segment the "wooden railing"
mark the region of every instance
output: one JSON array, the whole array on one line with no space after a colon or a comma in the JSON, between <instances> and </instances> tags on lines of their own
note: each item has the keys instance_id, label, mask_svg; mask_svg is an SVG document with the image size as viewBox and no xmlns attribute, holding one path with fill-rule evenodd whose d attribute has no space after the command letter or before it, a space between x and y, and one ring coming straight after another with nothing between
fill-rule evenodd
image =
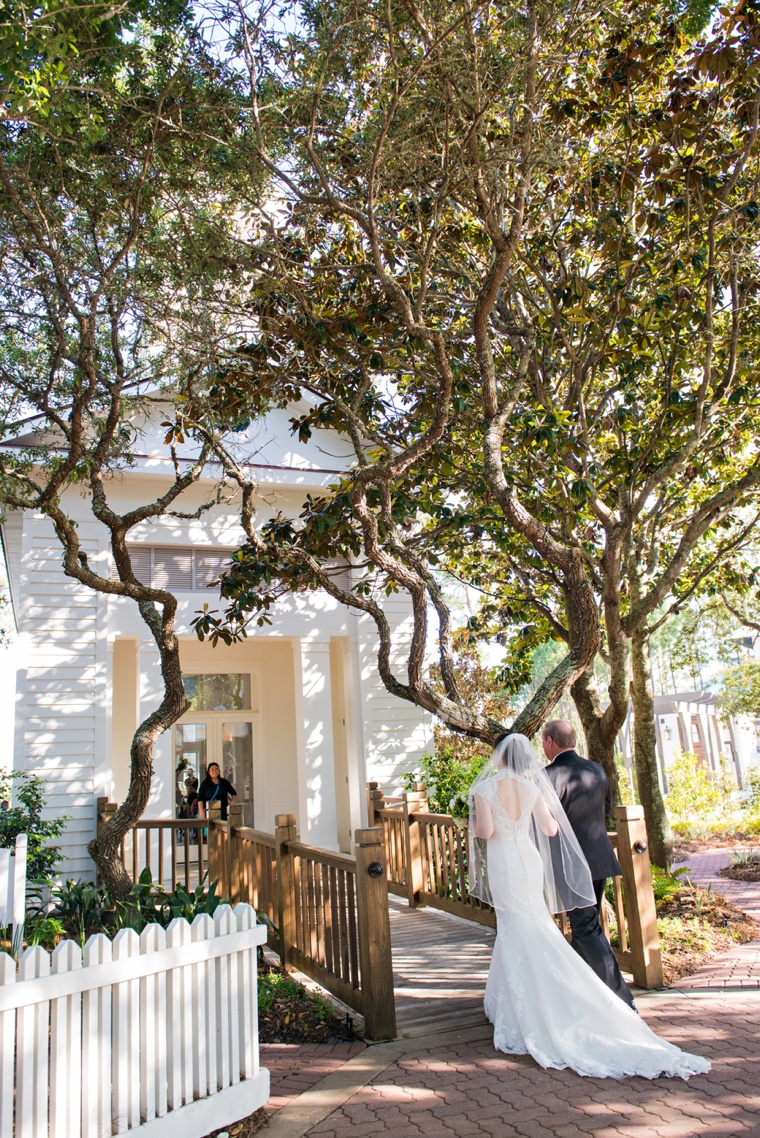
<instances>
[{"instance_id":1,"label":"wooden railing","mask_svg":"<svg viewBox=\"0 0 760 1138\"><path fill-rule=\"evenodd\" d=\"M229 841L237 844L237 850L233 847L230 854L228 872L230 879L229 893L237 900L248 903L260 914L264 913L268 923L268 945L281 956L277 891L276 844L274 835L243 826L238 827L233 825L229 832Z\"/></svg>"},{"instance_id":2,"label":"wooden railing","mask_svg":"<svg viewBox=\"0 0 760 1138\"><path fill-rule=\"evenodd\" d=\"M355 831L355 857L319 849L299 842L294 815L277 815L274 835L243 826L243 807L231 805L227 822L213 817L206 821L140 820L125 838L126 865L135 881L144 867L149 864L154 880L168 888L180 883L193 888L207 871L209 882L218 882L218 893L236 903L245 902L268 918L268 945L279 954L286 968L300 970L364 1017L366 1036L375 1040L395 1038L396 1031L389 917L387 863L383 834L379 827ZM182 862L178 850L188 851L175 837L179 829L200 830L198 845L190 844L196 860Z\"/></svg>"},{"instance_id":3,"label":"wooden railing","mask_svg":"<svg viewBox=\"0 0 760 1138\"><path fill-rule=\"evenodd\" d=\"M389 890L406 897L411 905L428 905L492 927L497 923L492 908L470 896L467 887L467 832L451 816L429 813L424 790L387 799L374 782L368 785L369 823L382 826L389 855ZM622 876L613 878L613 910L619 942L615 950L620 966L630 972L639 987L650 989L662 987L662 966L643 811L641 806L620 806L615 809L617 832L609 835L621 865ZM609 914L606 907L603 925L609 938ZM569 937L569 923L563 914L560 925Z\"/></svg>"}]
</instances>

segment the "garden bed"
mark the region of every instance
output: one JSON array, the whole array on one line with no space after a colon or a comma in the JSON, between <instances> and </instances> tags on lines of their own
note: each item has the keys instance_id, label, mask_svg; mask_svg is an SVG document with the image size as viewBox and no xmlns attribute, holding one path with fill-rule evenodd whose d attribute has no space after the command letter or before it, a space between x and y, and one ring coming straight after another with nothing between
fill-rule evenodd
<instances>
[{"instance_id":1,"label":"garden bed","mask_svg":"<svg viewBox=\"0 0 760 1138\"><path fill-rule=\"evenodd\" d=\"M752 847L758 847L758 835L742 831L725 831L712 834L702 838L686 838L676 837L674 847L674 859L676 863L686 860L690 854L701 852L713 849Z\"/></svg>"},{"instance_id":2,"label":"garden bed","mask_svg":"<svg viewBox=\"0 0 760 1138\"><path fill-rule=\"evenodd\" d=\"M265 964L260 966L258 990L260 1043L324 1043L343 1042L355 1038L349 1017L342 1018L326 997L309 990L278 966Z\"/></svg>"},{"instance_id":3,"label":"garden bed","mask_svg":"<svg viewBox=\"0 0 760 1138\"><path fill-rule=\"evenodd\" d=\"M718 894L676 879L676 885L667 897L657 898L657 914L663 964L664 984L668 986L683 978L692 974L712 957L733 947L756 939L760 934L757 924L741 910Z\"/></svg>"},{"instance_id":4,"label":"garden bed","mask_svg":"<svg viewBox=\"0 0 760 1138\"><path fill-rule=\"evenodd\" d=\"M269 1116L263 1107L246 1118L211 1133L205 1138L220 1138L224 1135L229 1135L229 1138L249 1138L260 1131L268 1122Z\"/></svg>"},{"instance_id":5,"label":"garden bed","mask_svg":"<svg viewBox=\"0 0 760 1138\"><path fill-rule=\"evenodd\" d=\"M745 882L760 882L760 850L755 847L738 854L732 856L732 863L718 871L719 875L734 880Z\"/></svg>"}]
</instances>

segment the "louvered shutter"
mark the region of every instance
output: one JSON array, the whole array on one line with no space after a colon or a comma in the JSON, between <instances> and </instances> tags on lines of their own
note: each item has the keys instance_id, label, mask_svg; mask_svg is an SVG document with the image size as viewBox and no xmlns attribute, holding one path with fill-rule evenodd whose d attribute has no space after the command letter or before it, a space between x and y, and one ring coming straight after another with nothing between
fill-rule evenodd
<instances>
[{"instance_id":1,"label":"louvered shutter","mask_svg":"<svg viewBox=\"0 0 760 1138\"><path fill-rule=\"evenodd\" d=\"M166 589L170 591L192 591L192 549L172 546L154 546L153 583L155 587Z\"/></svg>"},{"instance_id":2,"label":"louvered shutter","mask_svg":"<svg viewBox=\"0 0 760 1138\"><path fill-rule=\"evenodd\" d=\"M149 545L127 543L127 548L131 561L134 574L138 580L147 585L151 585L152 571L152 557L153 547ZM113 580L118 580L118 573L112 559L109 576Z\"/></svg>"},{"instance_id":3,"label":"louvered shutter","mask_svg":"<svg viewBox=\"0 0 760 1138\"><path fill-rule=\"evenodd\" d=\"M220 576L230 567L231 550L204 550L195 548L195 578L194 589L199 590L216 587Z\"/></svg>"},{"instance_id":4,"label":"louvered shutter","mask_svg":"<svg viewBox=\"0 0 760 1138\"><path fill-rule=\"evenodd\" d=\"M323 568L328 572L331 579L336 586L345 591L351 591L351 567L349 562L344 559L337 559L323 563Z\"/></svg>"}]
</instances>

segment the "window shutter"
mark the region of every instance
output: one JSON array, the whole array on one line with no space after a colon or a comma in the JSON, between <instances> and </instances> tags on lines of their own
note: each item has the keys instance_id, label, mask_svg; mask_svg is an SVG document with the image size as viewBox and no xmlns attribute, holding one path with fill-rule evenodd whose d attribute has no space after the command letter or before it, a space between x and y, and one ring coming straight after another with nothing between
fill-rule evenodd
<instances>
[{"instance_id":1,"label":"window shutter","mask_svg":"<svg viewBox=\"0 0 760 1138\"><path fill-rule=\"evenodd\" d=\"M196 548L188 546L155 546L144 544L129 544L127 548L130 554L135 575L143 583L172 591L199 591L216 587L221 574L228 570L233 549ZM118 580L118 575L113 561L110 570L111 579Z\"/></svg>"},{"instance_id":2,"label":"window shutter","mask_svg":"<svg viewBox=\"0 0 760 1138\"><path fill-rule=\"evenodd\" d=\"M127 543L127 550L131 559L133 571L138 580L145 584L150 585L152 576L152 555L153 547L149 545ZM118 580L118 573L112 558L109 575L111 580Z\"/></svg>"},{"instance_id":3,"label":"window shutter","mask_svg":"<svg viewBox=\"0 0 760 1138\"><path fill-rule=\"evenodd\" d=\"M159 588L164 588L170 591L192 591L192 549L169 546L155 546L154 550L153 585Z\"/></svg>"},{"instance_id":4,"label":"window shutter","mask_svg":"<svg viewBox=\"0 0 760 1138\"><path fill-rule=\"evenodd\" d=\"M227 571L230 565L231 550L203 550L195 548L195 578L194 589L199 590L216 587L221 574Z\"/></svg>"},{"instance_id":5,"label":"window shutter","mask_svg":"<svg viewBox=\"0 0 760 1138\"><path fill-rule=\"evenodd\" d=\"M323 563L323 568L329 575L334 584L339 588L347 592L351 590L351 565L346 559L338 559L329 561Z\"/></svg>"}]
</instances>

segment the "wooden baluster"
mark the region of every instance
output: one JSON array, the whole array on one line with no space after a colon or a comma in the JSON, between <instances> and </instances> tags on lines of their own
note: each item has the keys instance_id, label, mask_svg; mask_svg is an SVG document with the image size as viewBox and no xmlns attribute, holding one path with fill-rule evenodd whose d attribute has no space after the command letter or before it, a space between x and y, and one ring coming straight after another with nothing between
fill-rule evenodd
<instances>
[{"instance_id":1,"label":"wooden baluster","mask_svg":"<svg viewBox=\"0 0 760 1138\"><path fill-rule=\"evenodd\" d=\"M618 847L617 851L623 874L627 922L634 980L638 986L649 989L662 987L663 979L654 897L643 810L642 806L619 806L614 810L617 821Z\"/></svg>"},{"instance_id":2,"label":"wooden baluster","mask_svg":"<svg viewBox=\"0 0 760 1138\"><path fill-rule=\"evenodd\" d=\"M175 891L178 883L178 875L177 868L178 864L177 855L178 829L172 829L171 834L171 866L172 890ZM185 830L185 846L189 846L190 836L190 830Z\"/></svg>"},{"instance_id":3,"label":"wooden baluster","mask_svg":"<svg viewBox=\"0 0 760 1138\"><path fill-rule=\"evenodd\" d=\"M622 879L619 875L613 878L613 885L615 904L615 915L618 928L618 932L621 951L626 952L629 950L629 942L622 887Z\"/></svg>"},{"instance_id":4,"label":"wooden baluster","mask_svg":"<svg viewBox=\"0 0 760 1138\"><path fill-rule=\"evenodd\" d=\"M347 905L349 936L348 942L349 948L351 984L353 988L358 989L360 984L359 971L358 937L357 922L356 895L356 885L354 873L348 873L346 877Z\"/></svg>"},{"instance_id":5,"label":"wooden baluster","mask_svg":"<svg viewBox=\"0 0 760 1138\"><path fill-rule=\"evenodd\" d=\"M337 899L339 920L338 924L340 947L340 961L339 976L350 985L352 981L350 962L350 947L348 927L348 912L347 873L343 870L338 870L338 882Z\"/></svg>"},{"instance_id":6,"label":"wooden baluster","mask_svg":"<svg viewBox=\"0 0 760 1138\"><path fill-rule=\"evenodd\" d=\"M228 811L227 830L229 890L228 894L233 905L245 899L242 887L243 843L237 836L236 829L244 826L244 808L242 804L234 804L229 807Z\"/></svg>"},{"instance_id":7,"label":"wooden baluster","mask_svg":"<svg viewBox=\"0 0 760 1138\"><path fill-rule=\"evenodd\" d=\"M359 946L361 969L362 1001L366 1032L371 1039L395 1038L396 1026L387 883L387 869L382 828L356 830L356 881L358 908Z\"/></svg>"}]
</instances>

